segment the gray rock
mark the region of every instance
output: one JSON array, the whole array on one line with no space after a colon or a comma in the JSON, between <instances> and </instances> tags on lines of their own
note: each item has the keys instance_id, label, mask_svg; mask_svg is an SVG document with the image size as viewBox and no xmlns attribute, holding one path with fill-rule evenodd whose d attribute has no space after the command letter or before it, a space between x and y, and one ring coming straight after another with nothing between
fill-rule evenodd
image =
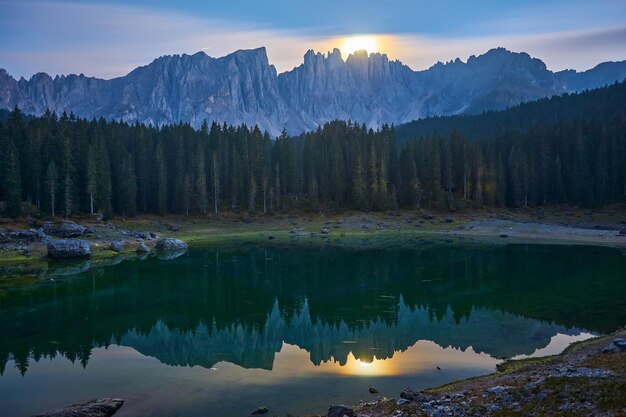
<instances>
[{"instance_id":1,"label":"gray rock","mask_svg":"<svg viewBox=\"0 0 626 417\"><path fill-rule=\"evenodd\" d=\"M46 242L49 238L43 231L40 227L39 229L31 229L24 231L16 231L6 232L0 233L0 243L11 243L15 241L22 241L35 242L39 241Z\"/></svg>"},{"instance_id":2,"label":"gray rock","mask_svg":"<svg viewBox=\"0 0 626 417\"><path fill-rule=\"evenodd\" d=\"M179 252L188 250L188 245L184 242L178 239L172 238L162 238L157 242L156 246L156 250L160 252Z\"/></svg>"},{"instance_id":3,"label":"gray rock","mask_svg":"<svg viewBox=\"0 0 626 417\"><path fill-rule=\"evenodd\" d=\"M113 416L122 406L125 400L112 398L104 398L102 399L96 399L83 404L75 404L55 411L49 412L35 416L33 417L108 417Z\"/></svg>"},{"instance_id":4,"label":"gray rock","mask_svg":"<svg viewBox=\"0 0 626 417\"><path fill-rule=\"evenodd\" d=\"M83 240L71 239L65 240L52 240L47 243L48 256L54 258L67 258L89 256L91 253L89 242Z\"/></svg>"},{"instance_id":5,"label":"gray rock","mask_svg":"<svg viewBox=\"0 0 626 417\"><path fill-rule=\"evenodd\" d=\"M329 233L329 229L325 226L321 229L321 233L323 234L327 234Z\"/></svg>"},{"instance_id":6,"label":"gray rock","mask_svg":"<svg viewBox=\"0 0 626 417\"><path fill-rule=\"evenodd\" d=\"M594 368L580 367L576 367L569 365L559 367L552 376L561 377L578 377L599 378L603 378L613 376L614 372L607 370Z\"/></svg>"},{"instance_id":7,"label":"gray rock","mask_svg":"<svg viewBox=\"0 0 626 417\"><path fill-rule=\"evenodd\" d=\"M411 402L407 399L401 398L402 399L397 400L396 404L398 405L396 406L402 406L407 404Z\"/></svg>"},{"instance_id":8,"label":"gray rock","mask_svg":"<svg viewBox=\"0 0 626 417\"><path fill-rule=\"evenodd\" d=\"M87 229L85 227L75 223L71 221L63 221L60 223L56 223L48 222L44 223L42 228L44 233L48 235L59 237L67 238L78 237L83 235Z\"/></svg>"},{"instance_id":9,"label":"gray rock","mask_svg":"<svg viewBox=\"0 0 626 417\"><path fill-rule=\"evenodd\" d=\"M124 251L124 246L125 242L121 240L117 240L119 241L112 241L110 245L110 249L115 252L117 252L119 253Z\"/></svg>"},{"instance_id":10,"label":"gray rock","mask_svg":"<svg viewBox=\"0 0 626 417\"><path fill-rule=\"evenodd\" d=\"M372 387L371 388L370 386L369 391L371 394L375 394L379 392L376 388Z\"/></svg>"},{"instance_id":11,"label":"gray rock","mask_svg":"<svg viewBox=\"0 0 626 417\"><path fill-rule=\"evenodd\" d=\"M407 400L412 401L419 402L421 403L430 401L434 398L430 396L419 392L417 392L411 389L407 388L400 393L400 397Z\"/></svg>"},{"instance_id":12,"label":"gray rock","mask_svg":"<svg viewBox=\"0 0 626 417\"><path fill-rule=\"evenodd\" d=\"M150 250L145 243L140 243L137 248L136 251L139 253L148 253L152 252Z\"/></svg>"},{"instance_id":13,"label":"gray rock","mask_svg":"<svg viewBox=\"0 0 626 417\"><path fill-rule=\"evenodd\" d=\"M327 413L327 417L354 417L354 412L352 408L342 405L331 405Z\"/></svg>"},{"instance_id":14,"label":"gray rock","mask_svg":"<svg viewBox=\"0 0 626 417\"><path fill-rule=\"evenodd\" d=\"M612 344L622 350L626 350L626 339L622 338L617 338L613 340Z\"/></svg>"},{"instance_id":15,"label":"gray rock","mask_svg":"<svg viewBox=\"0 0 626 417\"><path fill-rule=\"evenodd\" d=\"M486 392L498 395L503 393L507 391L507 390L511 388L507 386L496 386L486 389Z\"/></svg>"}]
</instances>

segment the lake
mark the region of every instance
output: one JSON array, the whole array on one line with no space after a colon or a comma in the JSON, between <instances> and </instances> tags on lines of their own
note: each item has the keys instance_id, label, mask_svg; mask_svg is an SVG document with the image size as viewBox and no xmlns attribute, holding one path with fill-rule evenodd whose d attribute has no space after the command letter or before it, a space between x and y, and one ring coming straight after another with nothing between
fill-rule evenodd
<instances>
[{"instance_id":1,"label":"lake","mask_svg":"<svg viewBox=\"0 0 626 417\"><path fill-rule=\"evenodd\" d=\"M175 259L119 259L104 267L87 262L52 264L37 276L4 277L0 289L0 401L3 417L24 416L102 397L122 397L126 403L115 416L246 416L262 404L268 407L271 415L324 413L331 402L352 404L377 398L367 390L374 386L381 395L396 397L405 386L420 389L491 372L502 359L557 354L573 341L612 331L626 324L626 256L618 249L572 246L462 244L422 240L408 247L363 249L281 247L197 248Z\"/></svg>"}]
</instances>

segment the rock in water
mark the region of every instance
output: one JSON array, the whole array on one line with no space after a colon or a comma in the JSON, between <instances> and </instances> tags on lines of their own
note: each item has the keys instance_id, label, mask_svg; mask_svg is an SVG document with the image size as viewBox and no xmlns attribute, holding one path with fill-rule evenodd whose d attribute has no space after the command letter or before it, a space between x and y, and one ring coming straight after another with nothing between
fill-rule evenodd
<instances>
[{"instance_id":1,"label":"rock in water","mask_svg":"<svg viewBox=\"0 0 626 417\"><path fill-rule=\"evenodd\" d=\"M87 229L85 227L75 223L71 221L64 221L57 224L50 222L46 222L42 227L44 233L48 235L66 238L78 237L83 235Z\"/></svg>"},{"instance_id":2,"label":"rock in water","mask_svg":"<svg viewBox=\"0 0 626 417\"><path fill-rule=\"evenodd\" d=\"M91 253L89 242L83 240L71 239L65 240L55 240L49 241L47 245L48 255L53 258L68 258L89 256Z\"/></svg>"},{"instance_id":3,"label":"rock in water","mask_svg":"<svg viewBox=\"0 0 626 417\"><path fill-rule=\"evenodd\" d=\"M371 388L370 386L369 391L371 394L375 394L379 392L376 388L372 387Z\"/></svg>"},{"instance_id":4,"label":"rock in water","mask_svg":"<svg viewBox=\"0 0 626 417\"><path fill-rule=\"evenodd\" d=\"M157 251L162 252L179 252L188 250L188 245L184 242L178 239L170 238L162 238L157 242L156 247Z\"/></svg>"},{"instance_id":5,"label":"rock in water","mask_svg":"<svg viewBox=\"0 0 626 417\"><path fill-rule=\"evenodd\" d=\"M119 253L124 251L124 241L112 241L110 247L111 250Z\"/></svg>"},{"instance_id":6,"label":"rock in water","mask_svg":"<svg viewBox=\"0 0 626 417\"><path fill-rule=\"evenodd\" d=\"M346 416L349 417L354 417L355 415L353 409L343 405L331 405L328 411L327 416L328 417L342 417Z\"/></svg>"},{"instance_id":7,"label":"rock in water","mask_svg":"<svg viewBox=\"0 0 626 417\"><path fill-rule=\"evenodd\" d=\"M38 415L33 417L109 417L113 415L122 407L124 400L112 398L105 398L101 399L96 399L83 404L76 404L54 411Z\"/></svg>"},{"instance_id":8,"label":"rock in water","mask_svg":"<svg viewBox=\"0 0 626 417\"><path fill-rule=\"evenodd\" d=\"M252 415L259 415L268 413L269 409L267 407L263 406L262 406L253 412L252 411Z\"/></svg>"},{"instance_id":9,"label":"rock in water","mask_svg":"<svg viewBox=\"0 0 626 417\"><path fill-rule=\"evenodd\" d=\"M137 248L137 252L140 253L150 253L150 250L145 243L140 243Z\"/></svg>"}]
</instances>

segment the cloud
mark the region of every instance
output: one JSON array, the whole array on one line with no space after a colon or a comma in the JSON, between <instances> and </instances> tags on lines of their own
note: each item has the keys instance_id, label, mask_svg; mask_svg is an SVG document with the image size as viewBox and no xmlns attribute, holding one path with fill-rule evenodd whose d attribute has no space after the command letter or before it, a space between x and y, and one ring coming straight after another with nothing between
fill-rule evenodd
<instances>
[{"instance_id":1,"label":"cloud","mask_svg":"<svg viewBox=\"0 0 626 417\"><path fill-rule=\"evenodd\" d=\"M161 55L205 51L212 56L219 57L240 49L248 49L266 46L270 62L276 66L280 73L301 64L303 54L309 49L325 52L339 46L341 36L303 30L288 30L261 28L235 22L189 15L155 8L134 6L22 1L4 1L2 5L3 12L0 16L0 65L14 75L27 77L36 72L44 71L53 74L78 73L107 78L125 75L137 66L144 65ZM447 37L406 33L380 35L385 52L393 59L398 59L415 69L424 69L436 62L477 55L497 46L527 52L544 60L550 68L556 70L567 68L583 70L607 60L621 60L626 58L626 26L603 29L592 29L535 34L531 33L503 33L493 32L483 35Z\"/></svg>"},{"instance_id":2,"label":"cloud","mask_svg":"<svg viewBox=\"0 0 626 417\"><path fill-rule=\"evenodd\" d=\"M389 39L389 50L396 52L397 57L415 69L425 69L438 61L448 61L457 57L464 59L471 55L477 55L495 47L504 47L514 51L525 52L544 61L549 69L556 71L566 69L586 70L604 61L620 61L626 59L626 26L613 28L536 34L489 36L462 38L435 38L416 35L400 35Z\"/></svg>"}]
</instances>

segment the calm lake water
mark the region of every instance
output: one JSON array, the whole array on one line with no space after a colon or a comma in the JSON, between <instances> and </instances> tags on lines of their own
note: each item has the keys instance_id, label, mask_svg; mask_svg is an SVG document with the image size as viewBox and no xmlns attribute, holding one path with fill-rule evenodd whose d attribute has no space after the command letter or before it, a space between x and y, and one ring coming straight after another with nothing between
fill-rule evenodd
<instances>
[{"instance_id":1,"label":"calm lake water","mask_svg":"<svg viewBox=\"0 0 626 417\"><path fill-rule=\"evenodd\" d=\"M407 248L380 250L277 248L195 249L176 259L165 260L151 256L143 260L125 260L114 265L93 267L88 264L54 264L29 285L5 279L0 291L0 414L4 417L25 416L100 397L119 397L126 400L118 416L246 416L262 404L270 408L270 415L324 413L330 403L355 403L376 398L367 389L375 386L383 396L397 396L404 387L427 388L461 378L488 373L504 358L558 353L571 342L614 330L626 324L626 256L617 249L528 245L467 245L426 242Z\"/></svg>"}]
</instances>

